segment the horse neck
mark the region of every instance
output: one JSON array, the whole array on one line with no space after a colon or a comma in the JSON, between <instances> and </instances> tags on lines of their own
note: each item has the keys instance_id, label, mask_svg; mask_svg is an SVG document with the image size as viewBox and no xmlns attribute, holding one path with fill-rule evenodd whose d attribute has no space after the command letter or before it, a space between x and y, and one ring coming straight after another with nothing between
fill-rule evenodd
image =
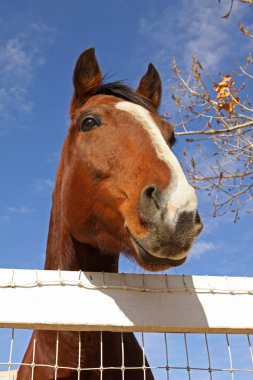
<instances>
[{"instance_id":1,"label":"horse neck","mask_svg":"<svg viewBox=\"0 0 253 380\"><path fill-rule=\"evenodd\" d=\"M53 196L53 202L51 212L46 256L45 269L58 270L56 269L69 270L96 271L113 272L118 272L118 255L102 252L98 249L86 244L81 243L73 239L67 227L61 219L61 207L59 198L60 190L59 186L56 184Z\"/></svg>"}]
</instances>

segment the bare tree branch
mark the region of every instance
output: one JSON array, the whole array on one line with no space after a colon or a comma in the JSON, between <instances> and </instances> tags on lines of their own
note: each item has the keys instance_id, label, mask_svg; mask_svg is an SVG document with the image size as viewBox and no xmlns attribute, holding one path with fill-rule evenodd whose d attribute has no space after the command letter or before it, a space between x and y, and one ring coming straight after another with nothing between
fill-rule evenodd
<instances>
[{"instance_id":1,"label":"bare tree branch","mask_svg":"<svg viewBox=\"0 0 253 380\"><path fill-rule=\"evenodd\" d=\"M196 188L204 190L213 200L213 216L222 215L229 211L235 212L234 221L238 221L241 210L250 213L253 209L253 107L248 95L245 95L245 87L242 83L239 89L230 74L223 76L216 82L206 72L197 58L193 57L192 66L189 75L185 78L182 74L174 58L173 63L173 68L176 80L172 97L178 110L179 121L176 125L176 134L185 138L191 149L184 149L184 154L186 170L192 183ZM240 67L237 83L245 80L249 83L253 78L252 69L253 60L249 54L246 64Z\"/></svg>"}]
</instances>

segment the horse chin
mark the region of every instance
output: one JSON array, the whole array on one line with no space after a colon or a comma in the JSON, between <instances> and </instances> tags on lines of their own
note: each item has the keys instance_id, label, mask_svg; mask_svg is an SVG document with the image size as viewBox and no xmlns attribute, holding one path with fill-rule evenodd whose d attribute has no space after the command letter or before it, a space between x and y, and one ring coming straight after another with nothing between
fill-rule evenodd
<instances>
[{"instance_id":1,"label":"horse chin","mask_svg":"<svg viewBox=\"0 0 253 380\"><path fill-rule=\"evenodd\" d=\"M165 270L172 267L176 267L181 265L186 262L187 256L187 251L182 251L181 254L182 257L178 258L159 257L146 250L140 243L137 239L132 236L131 237L132 243L134 247L135 251L135 258L138 264L145 269L149 270L150 271L156 271Z\"/></svg>"}]
</instances>

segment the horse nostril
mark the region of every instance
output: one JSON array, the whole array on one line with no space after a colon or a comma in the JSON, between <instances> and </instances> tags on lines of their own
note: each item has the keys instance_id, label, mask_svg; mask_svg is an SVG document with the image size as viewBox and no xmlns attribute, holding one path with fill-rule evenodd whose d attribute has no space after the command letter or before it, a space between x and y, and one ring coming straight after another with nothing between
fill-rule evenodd
<instances>
[{"instance_id":1,"label":"horse nostril","mask_svg":"<svg viewBox=\"0 0 253 380\"><path fill-rule=\"evenodd\" d=\"M197 210L195 218L195 223L198 224L202 223L201 220L200 216Z\"/></svg>"},{"instance_id":2,"label":"horse nostril","mask_svg":"<svg viewBox=\"0 0 253 380\"><path fill-rule=\"evenodd\" d=\"M161 198L159 190L157 190L157 188L153 186L149 186L149 187L144 188L142 192L142 197L146 197L146 200L154 204L158 210L160 209L160 205L161 201L160 198Z\"/></svg>"},{"instance_id":3,"label":"horse nostril","mask_svg":"<svg viewBox=\"0 0 253 380\"><path fill-rule=\"evenodd\" d=\"M197 230L197 234L198 234L202 231L203 227L203 224L199 214L197 210L195 217L195 223Z\"/></svg>"},{"instance_id":4,"label":"horse nostril","mask_svg":"<svg viewBox=\"0 0 253 380\"><path fill-rule=\"evenodd\" d=\"M147 187L143 189L142 194L145 198L145 196L150 199L151 199L153 194L155 190L155 187L153 186L149 186L151 187Z\"/></svg>"},{"instance_id":5,"label":"horse nostril","mask_svg":"<svg viewBox=\"0 0 253 380\"><path fill-rule=\"evenodd\" d=\"M159 211L161 207L161 194L159 190L154 186L148 186L143 189L140 196L140 208L142 219L149 222L153 219L156 214L157 216L157 211Z\"/></svg>"}]
</instances>

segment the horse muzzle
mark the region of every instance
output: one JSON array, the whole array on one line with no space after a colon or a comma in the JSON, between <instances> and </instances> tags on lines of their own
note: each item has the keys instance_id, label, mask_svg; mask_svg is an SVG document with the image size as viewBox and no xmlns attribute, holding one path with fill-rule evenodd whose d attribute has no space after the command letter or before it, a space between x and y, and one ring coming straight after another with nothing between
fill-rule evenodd
<instances>
[{"instance_id":1,"label":"horse muzzle","mask_svg":"<svg viewBox=\"0 0 253 380\"><path fill-rule=\"evenodd\" d=\"M138 237L133 231L128 228L132 243L140 262L146 263L150 268L152 265L164 268L174 266L178 266L182 264L186 261L188 252L197 236L201 232L203 225L197 210L197 199L194 191L190 186L189 191L190 195L181 202L181 207L176 207L172 199L168 197L166 193L161 192L152 185L143 189L140 196L139 209L140 220L147 230L147 234L143 237Z\"/></svg>"},{"instance_id":2,"label":"horse muzzle","mask_svg":"<svg viewBox=\"0 0 253 380\"><path fill-rule=\"evenodd\" d=\"M149 266L159 266L159 268L163 267L165 268L178 266L184 263L186 260L187 251L182 250L178 247L171 244L169 244L165 247L159 249L153 250L147 242L148 238L139 240L130 232L131 239L137 255L141 262L145 263ZM175 250L178 252L179 256L172 256L172 251L175 255ZM146 247L148 244L149 248Z\"/></svg>"}]
</instances>

